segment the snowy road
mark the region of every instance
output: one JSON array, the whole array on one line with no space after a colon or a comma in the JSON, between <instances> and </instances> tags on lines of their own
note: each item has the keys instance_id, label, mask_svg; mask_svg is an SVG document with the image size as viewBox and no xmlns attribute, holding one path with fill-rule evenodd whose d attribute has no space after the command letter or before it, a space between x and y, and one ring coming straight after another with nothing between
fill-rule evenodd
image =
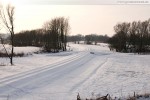
<instances>
[{"instance_id":1,"label":"snowy road","mask_svg":"<svg viewBox=\"0 0 150 100\"><path fill-rule=\"evenodd\" d=\"M77 93L75 90L79 87L93 75L101 66L107 62L107 56L102 59L98 64L98 60L96 59L100 57L95 55L96 54L91 54L91 48L82 48L82 50L78 50L78 52L72 54L65 57L67 58L63 59L62 59L51 64L31 70L22 73L7 77L1 79L0 82L0 94L3 95L9 95L10 99L11 100L36 100L40 99L49 100L64 100L68 99L68 100L77 98L76 97Z\"/></svg>"},{"instance_id":2,"label":"snowy road","mask_svg":"<svg viewBox=\"0 0 150 100\"><path fill-rule=\"evenodd\" d=\"M75 100L78 92L81 96L81 97L85 98L86 97L91 97L93 92L96 95L105 95L108 93L114 96L126 96L130 93L136 92L139 93L148 92L150 85L148 84L150 81L150 66L149 68L150 62L149 63L150 55L143 55L125 54L110 52L107 46L82 45L73 44L71 46L72 51L68 52L64 52L53 54L34 54L36 55L20 58L15 58L15 66L6 66L0 67L0 100L6 100L4 99L15 100ZM94 54L90 53L93 52Z\"/></svg>"}]
</instances>

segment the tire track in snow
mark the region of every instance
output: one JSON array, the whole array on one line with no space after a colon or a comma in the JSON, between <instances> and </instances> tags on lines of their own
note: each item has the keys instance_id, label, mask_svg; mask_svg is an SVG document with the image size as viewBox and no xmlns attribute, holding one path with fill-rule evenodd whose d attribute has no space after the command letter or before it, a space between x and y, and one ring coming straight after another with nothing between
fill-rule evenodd
<instances>
[{"instance_id":1,"label":"tire track in snow","mask_svg":"<svg viewBox=\"0 0 150 100\"><path fill-rule=\"evenodd\" d=\"M70 90L70 92L73 92L83 84L87 81L93 76L95 75L95 74L98 70L99 69L104 65L107 63L108 59L108 57L106 57L104 61L99 65L87 76L81 81L73 86Z\"/></svg>"},{"instance_id":2,"label":"tire track in snow","mask_svg":"<svg viewBox=\"0 0 150 100\"><path fill-rule=\"evenodd\" d=\"M50 64L45 66L39 67L41 68L31 70L23 73L17 74L16 75L1 79L0 80L0 84L11 82L21 78L24 78L29 77L38 73L43 72L47 70L62 66L63 65L69 63L82 57L86 55L87 53L82 52L78 54L63 60L59 62L53 63L55 64Z\"/></svg>"},{"instance_id":3,"label":"tire track in snow","mask_svg":"<svg viewBox=\"0 0 150 100\"><path fill-rule=\"evenodd\" d=\"M57 62L45 65L41 67L27 71L20 73L10 76L6 77L0 79L0 84L3 82L14 79L20 77L21 77L32 74L33 73L35 73L41 70L45 70L51 67L51 68L55 66L63 63L66 62L73 61L71 60L76 59L88 53L89 49L84 47L85 48L83 53L83 51L77 51L78 54L75 54L68 57L67 58Z\"/></svg>"},{"instance_id":4,"label":"tire track in snow","mask_svg":"<svg viewBox=\"0 0 150 100\"><path fill-rule=\"evenodd\" d=\"M58 79L62 76L66 74L72 70L76 69L76 66L78 65L76 65L80 60L81 63L83 59L84 60L83 58L88 58L90 54L85 53L85 54L77 58L72 60L72 61L62 64L64 65L59 65L56 67L52 69L48 69L39 73L36 72L34 75L30 76L23 78L25 77L19 77L19 79L13 82L9 83L4 86L0 87L0 94L6 93L6 95L8 90L5 90L9 88L9 89L10 89L8 95L11 91L12 94L13 92L16 93L15 91L19 91L14 89L16 88L13 88L11 90L10 87L17 87L19 89L25 88L27 86L33 86L34 88L34 85L38 84L43 80L44 81L52 81L52 82L56 80L58 77ZM72 65L72 62L76 62L77 61L77 63L75 63L75 66L73 64L73 67L69 67L69 65ZM91 59L87 59L83 62L87 63L86 62L90 60ZM42 85L44 85L43 83ZM39 86L41 85L37 85Z\"/></svg>"}]
</instances>

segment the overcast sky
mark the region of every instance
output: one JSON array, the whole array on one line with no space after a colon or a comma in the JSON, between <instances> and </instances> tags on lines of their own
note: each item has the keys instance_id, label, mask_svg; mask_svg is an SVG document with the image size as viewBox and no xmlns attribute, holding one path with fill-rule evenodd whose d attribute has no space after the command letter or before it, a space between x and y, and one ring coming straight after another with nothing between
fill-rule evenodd
<instances>
[{"instance_id":1,"label":"overcast sky","mask_svg":"<svg viewBox=\"0 0 150 100\"><path fill-rule=\"evenodd\" d=\"M69 22L71 27L70 35L79 34L90 34L94 33L99 34L103 34L101 35L107 34L111 37L114 33L113 26L120 22L125 22L123 21L129 22L141 20L143 21L149 19L150 17L150 5L108 5L96 4L98 5L92 4L90 5L86 3L83 5L78 4L80 5L66 4L68 5L63 4L53 5L48 2L48 0L44 0L43 3L39 0L39 1L35 3L35 0L27 0L23 1L27 3L20 2L17 0L13 0L15 7L15 31L18 32L22 30L28 30L40 28L42 27L44 22L51 19L56 17L63 16L67 18L69 18ZM2 1L5 2L9 2L6 0ZM67 0L62 0L63 1L69 1ZM89 0L87 0L89 2L92 2ZM82 1L86 1L86 0L81 0ZM60 1L60 0L56 0L56 1ZM55 0L50 0L53 1Z\"/></svg>"}]
</instances>

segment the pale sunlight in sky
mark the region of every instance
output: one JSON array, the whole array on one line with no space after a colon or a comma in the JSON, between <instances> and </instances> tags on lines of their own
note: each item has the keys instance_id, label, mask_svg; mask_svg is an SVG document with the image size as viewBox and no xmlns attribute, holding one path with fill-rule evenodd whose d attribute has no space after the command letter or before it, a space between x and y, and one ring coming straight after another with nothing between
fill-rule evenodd
<instances>
[{"instance_id":1,"label":"pale sunlight in sky","mask_svg":"<svg viewBox=\"0 0 150 100\"><path fill-rule=\"evenodd\" d=\"M112 36L114 33L113 27L118 23L121 22L129 22L141 20L141 21L148 20L150 17L150 6L148 5L70 5L62 5L42 4L42 1L38 2L38 4L33 4L33 1L35 2L35 0L1 0L1 2L4 2L5 4L10 3L14 5L15 7L15 32L18 32L24 30L29 30L33 29L42 28L43 24L47 21L53 19L51 18L63 16L70 19L69 20L69 21L71 29L70 33L71 35L78 34L91 34L93 33Z\"/></svg>"}]
</instances>

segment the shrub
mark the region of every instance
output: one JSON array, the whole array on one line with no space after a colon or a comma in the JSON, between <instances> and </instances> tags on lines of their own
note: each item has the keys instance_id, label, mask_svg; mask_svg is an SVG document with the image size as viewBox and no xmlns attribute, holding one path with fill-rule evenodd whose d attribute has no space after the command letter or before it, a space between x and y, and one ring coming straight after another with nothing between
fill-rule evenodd
<instances>
[{"instance_id":1,"label":"shrub","mask_svg":"<svg viewBox=\"0 0 150 100\"><path fill-rule=\"evenodd\" d=\"M22 52L23 53L14 53L13 56L16 57L22 57L26 55ZM0 57L9 57L10 55L6 53L0 52Z\"/></svg>"}]
</instances>

